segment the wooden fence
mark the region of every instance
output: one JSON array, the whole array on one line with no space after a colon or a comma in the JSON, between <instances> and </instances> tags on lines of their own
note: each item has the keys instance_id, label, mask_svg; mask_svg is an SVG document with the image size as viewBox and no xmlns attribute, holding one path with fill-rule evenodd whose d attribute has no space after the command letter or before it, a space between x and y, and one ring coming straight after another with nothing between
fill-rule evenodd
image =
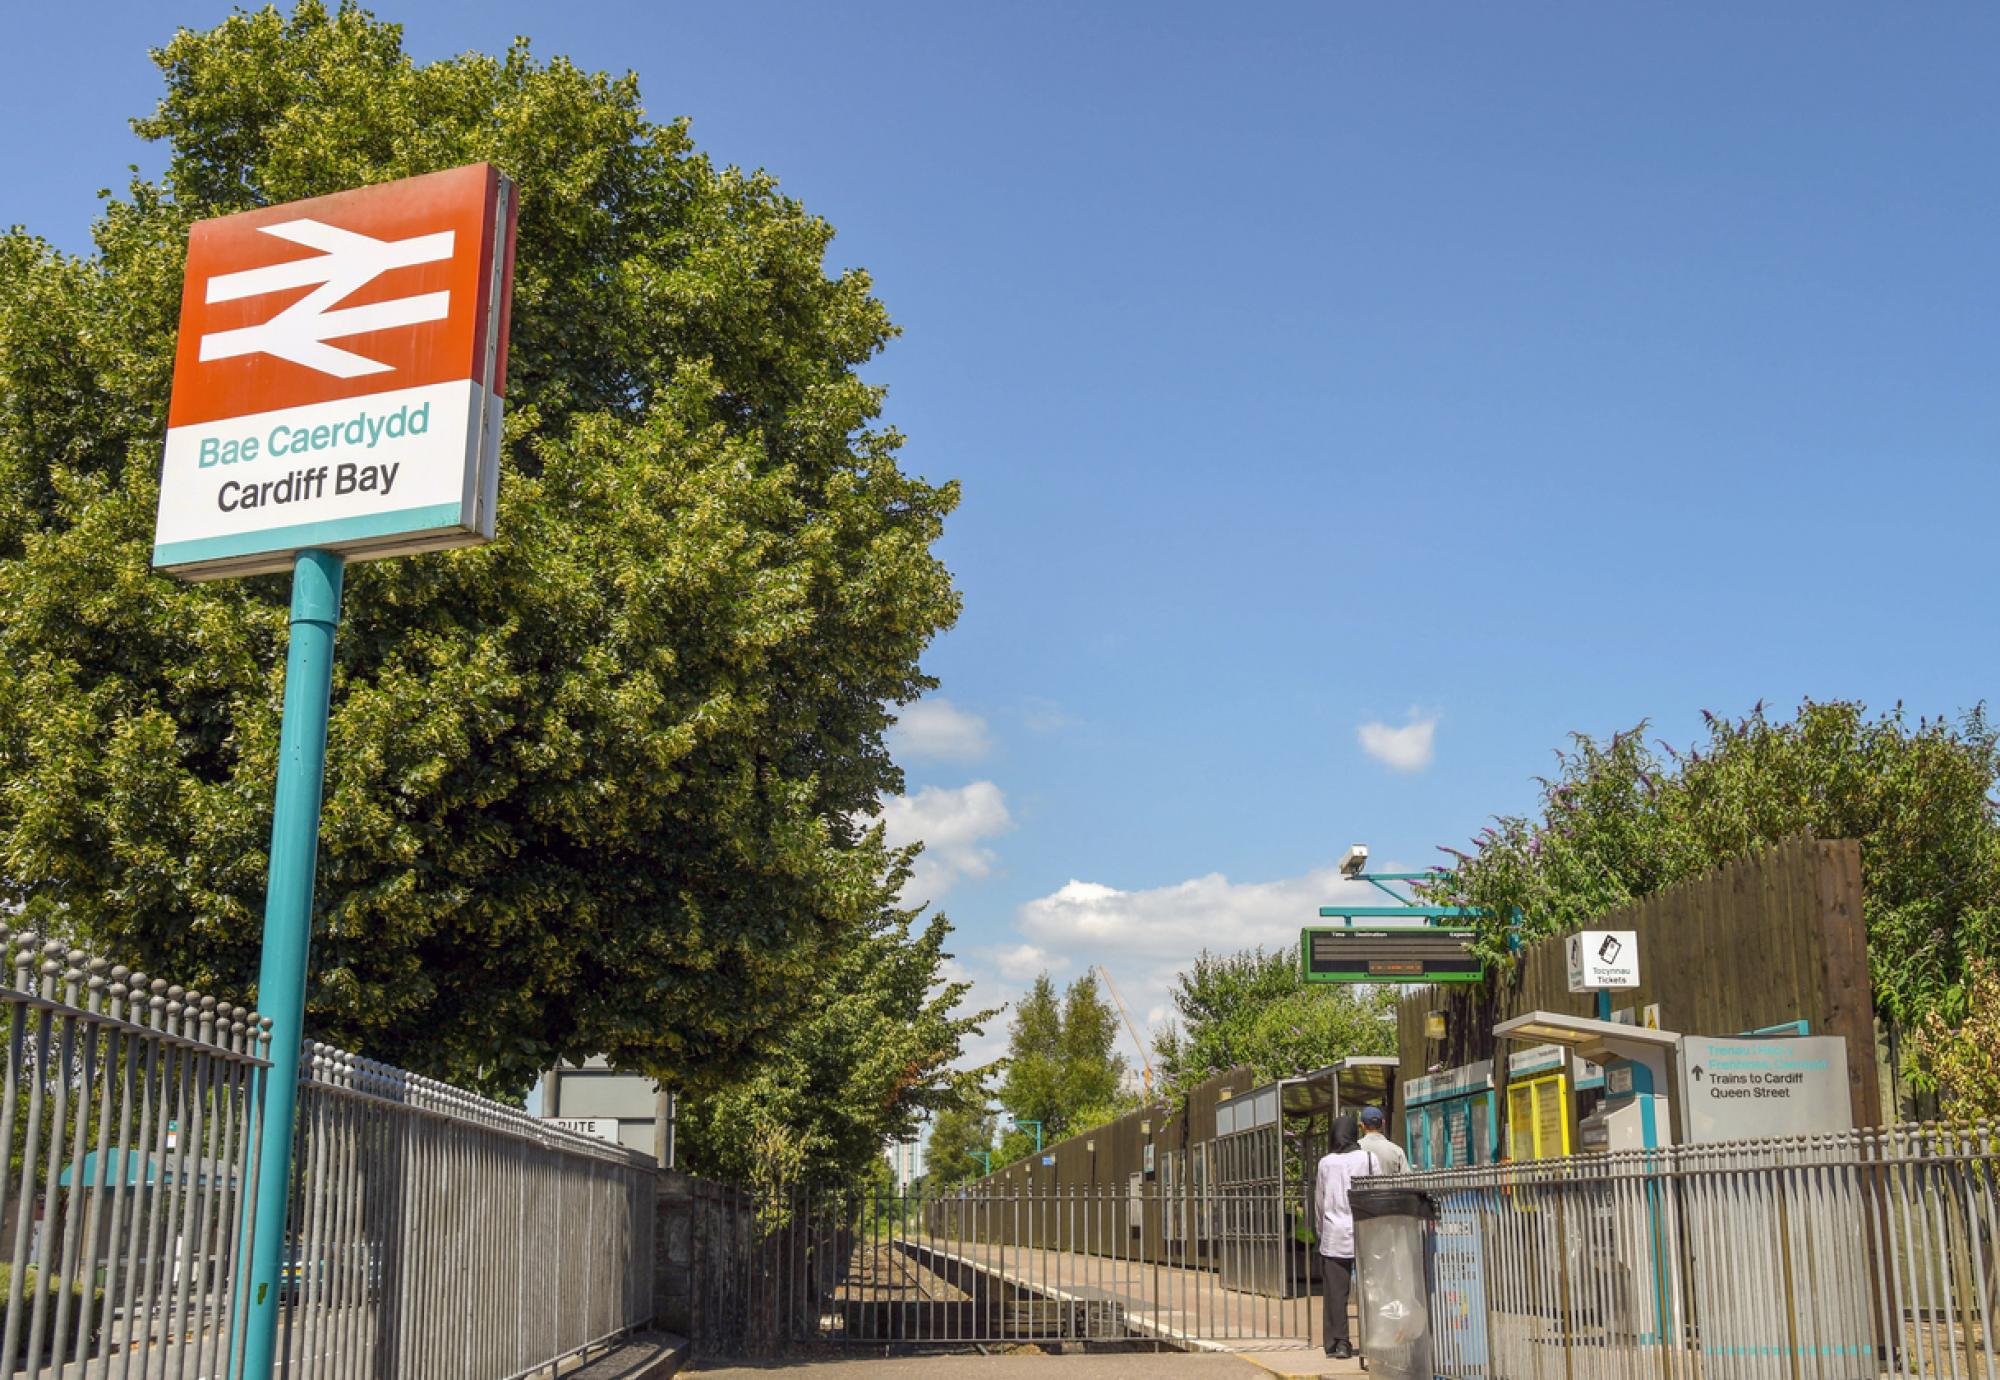
<instances>
[{"instance_id":1,"label":"wooden fence","mask_svg":"<svg viewBox=\"0 0 2000 1380\"><path fill-rule=\"evenodd\" d=\"M1642 986L1612 994L1617 1008L1660 1003L1660 1026L1685 1033L1731 1035L1804 1018L1814 1034L1847 1037L1854 1125L1869 1126L1891 1121L1879 1092L1873 1000L1863 920L1859 842L1797 837L1601 916L1589 928L1634 930L1638 933ZM1455 1066L1506 1054L1497 1048L1491 1029L1499 1022L1534 1009L1594 1016L1595 994L1568 992L1565 938L1555 937L1529 946L1512 974L1470 989L1427 987L1408 992L1398 1004L1398 1043L1402 1081L1422 1075L1431 1065ZM1448 1015L1444 1041L1426 1039L1425 1016L1440 1009Z\"/></svg>"}]
</instances>

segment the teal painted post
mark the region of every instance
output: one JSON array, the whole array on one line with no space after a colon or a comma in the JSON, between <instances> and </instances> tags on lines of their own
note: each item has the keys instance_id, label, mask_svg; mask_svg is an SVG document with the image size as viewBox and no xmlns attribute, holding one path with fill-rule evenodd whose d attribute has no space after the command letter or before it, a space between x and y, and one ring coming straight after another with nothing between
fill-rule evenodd
<instances>
[{"instance_id":1,"label":"teal painted post","mask_svg":"<svg viewBox=\"0 0 2000 1380\"><path fill-rule=\"evenodd\" d=\"M245 1210L253 1213L250 1272L244 1295L241 1380L267 1380L273 1373L280 1308L278 1275L284 1263L294 1121L312 921L312 910L328 727L332 663L344 572L343 556L309 549L295 556L289 643L257 1006L270 1020L270 1067L264 1082L257 1191Z\"/></svg>"},{"instance_id":2,"label":"teal painted post","mask_svg":"<svg viewBox=\"0 0 2000 1380\"><path fill-rule=\"evenodd\" d=\"M1596 995L1596 1018L1601 1021L1609 1022L1612 1017L1611 996L1609 990L1600 989Z\"/></svg>"}]
</instances>

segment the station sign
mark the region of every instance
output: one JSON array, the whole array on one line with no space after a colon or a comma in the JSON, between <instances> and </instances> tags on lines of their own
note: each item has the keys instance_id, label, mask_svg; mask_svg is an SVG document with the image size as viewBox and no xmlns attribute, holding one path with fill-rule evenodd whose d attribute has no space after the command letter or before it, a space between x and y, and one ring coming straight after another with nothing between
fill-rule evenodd
<instances>
[{"instance_id":1,"label":"station sign","mask_svg":"<svg viewBox=\"0 0 2000 1380\"><path fill-rule=\"evenodd\" d=\"M337 551L352 561L478 544L493 537L516 208L513 185L490 165L481 164L199 222L191 228L153 554L154 567L191 579L283 571L304 548Z\"/></svg>"},{"instance_id":2,"label":"station sign","mask_svg":"<svg viewBox=\"0 0 2000 1380\"><path fill-rule=\"evenodd\" d=\"M1570 936L1567 942L1569 992L1578 993L1611 989L1635 988L1640 985L1638 943L1636 930L1588 930Z\"/></svg>"},{"instance_id":3,"label":"station sign","mask_svg":"<svg viewBox=\"0 0 2000 1380\"><path fill-rule=\"evenodd\" d=\"M1301 932L1301 975L1305 982L1334 983L1389 983L1396 984L1478 982L1484 975L1483 965L1471 948L1478 932L1470 928L1449 928L1425 925L1406 925L1398 927L1363 928L1350 926L1309 927Z\"/></svg>"},{"instance_id":4,"label":"station sign","mask_svg":"<svg viewBox=\"0 0 2000 1380\"><path fill-rule=\"evenodd\" d=\"M1482 1061L1413 1078L1401 1083L1401 1093L1406 1106L1412 1106L1489 1091L1493 1088L1493 1060Z\"/></svg>"},{"instance_id":5,"label":"station sign","mask_svg":"<svg viewBox=\"0 0 2000 1380\"><path fill-rule=\"evenodd\" d=\"M1765 1038L1685 1036L1680 1040L1678 1080L1684 1139L1689 1142L1717 1142L1844 1131L1853 1128L1846 1043L1841 1037Z\"/></svg>"},{"instance_id":6,"label":"station sign","mask_svg":"<svg viewBox=\"0 0 2000 1380\"><path fill-rule=\"evenodd\" d=\"M546 1118L548 1124L571 1132L616 1144L620 1142L619 1130L620 1124L616 1118Z\"/></svg>"}]
</instances>

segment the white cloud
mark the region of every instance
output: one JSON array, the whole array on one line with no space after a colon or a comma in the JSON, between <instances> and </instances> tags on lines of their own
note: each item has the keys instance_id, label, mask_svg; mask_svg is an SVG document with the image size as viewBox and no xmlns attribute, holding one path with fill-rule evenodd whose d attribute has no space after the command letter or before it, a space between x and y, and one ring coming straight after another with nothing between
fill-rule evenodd
<instances>
[{"instance_id":1,"label":"white cloud","mask_svg":"<svg viewBox=\"0 0 2000 1380\"><path fill-rule=\"evenodd\" d=\"M1010 948L998 947L981 950L981 955L992 963L1005 978L1023 984L1028 983L1044 971L1055 973L1067 969L1071 959L1033 944L1024 943Z\"/></svg>"},{"instance_id":2,"label":"white cloud","mask_svg":"<svg viewBox=\"0 0 2000 1380\"><path fill-rule=\"evenodd\" d=\"M972 762L983 758L992 750L986 720L981 716L958 709L948 699L937 697L918 701L902 710L886 736L895 757L950 762Z\"/></svg>"},{"instance_id":3,"label":"white cloud","mask_svg":"<svg viewBox=\"0 0 2000 1380\"><path fill-rule=\"evenodd\" d=\"M1297 877L1270 882L1234 883L1219 872L1158 888L1131 891L1075 879L1054 892L1021 906L1017 916L1017 928L1038 952L1071 958L1079 967L1106 962L1132 1012L1145 1015L1142 1039L1174 1016L1170 993L1175 975L1188 968L1203 949L1222 954L1260 945L1268 951L1294 951L1301 927L1317 923L1319 906L1334 904L1379 904L1383 898L1366 885L1342 877L1332 866ZM1129 1041L1121 1039L1118 1050L1130 1056Z\"/></svg>"},{"instance_id":4,"label":"white cloud","mask_svg":"<svg viewBox=\"0 0 2000 1380\"><path fill-rule=\"evenodd\" d=\"M1358 743L1367 755L1398 772L1411 773L1421 771L1430 766L1434 757L1434 739L1438 716L1421 717L1412 710L1409 723L1401 727L1392 727L1380 721L1365 723L1358 728Z\"/></svg>"},{"instance_id":5,"label":"white cloud","mask_svg":"<svg viewBox=\"0 0 2000 1380\"><path fill-rule=\"evenodd\" d=\"M1036 733L1053 733L1077 725L1080 721L1063 708L1058 702L1040 697L1029 697L1023 702L1022 719L1025 727Z\"/></svg>"},{"instance_id":6,"label":"white cloud","mask_svg":"<svg viewBox=\"0 0 2000 1380\"><path fill-rule=\"evenodd\" d=\"M1094 948L1125 960L1191 957L1203 947L1227 951L1255 943L1296 942L1298 928L1316 921L1317 909L1350 884L1331 867L1294 879L1265 883L1232 883L1220 872L1151 890L1126 891L1102 884L1076 880L1020 907L1020 928L1034 941L1066 947Z\"/></svg>"},{"instance_id":7,"label":"white cloud","mask_svg":"<svg viewBox=\"0 0 2000 1380\"><path fill-rule=\"evenodd\" d=\"M959 880L983 878L991 873L997 857L984 841L1009 831L1014 826L1002 792L993 782L982 780L958 788L926 787L911 796L890 797L883 801L881 815L891 847L921 841L925 846L903 891L906 901L936 901Z\"/></svg>"},{"instance_id":8,"label":"white cloud","mask_svg":"<svg viewBox=\"0 0 2000 1380\"><path fill-rule=\"evenodd\" d=\"M981 1033L966 1037L958 1064L963 1067L974 1067L990 1063L1006 1055L1008 1043L1009 1004L1018 993L1020 984L1001 981L988 974L974 971L955 958L947 957L941 966L941 975L945 982L967 982L971 988L960 1001L959 1011L968 1015L997 1008L998 1014L986 1020Z\"/></svg>"}]
</instances>

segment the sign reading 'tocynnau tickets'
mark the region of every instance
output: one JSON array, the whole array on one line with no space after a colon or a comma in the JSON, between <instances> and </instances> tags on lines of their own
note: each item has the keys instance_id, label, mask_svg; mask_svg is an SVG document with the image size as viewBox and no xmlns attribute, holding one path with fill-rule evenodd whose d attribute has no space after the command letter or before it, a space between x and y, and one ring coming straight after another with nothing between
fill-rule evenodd
<instances>
[{"instance_id":1,"label":"sign reading 'tocynnau tickets'","mask_svg":"<svg viewBox=\"0 0 2000 1380\"><path fill-rule=\"evenodd\" d=\"M285 570L298 550L318 547L357 560L477 544L493 537L516 206L512 184L491 167L481 164L196 223L191 230L153 559L155 566L192 580Z\"/></svg>"}]
</instances>

